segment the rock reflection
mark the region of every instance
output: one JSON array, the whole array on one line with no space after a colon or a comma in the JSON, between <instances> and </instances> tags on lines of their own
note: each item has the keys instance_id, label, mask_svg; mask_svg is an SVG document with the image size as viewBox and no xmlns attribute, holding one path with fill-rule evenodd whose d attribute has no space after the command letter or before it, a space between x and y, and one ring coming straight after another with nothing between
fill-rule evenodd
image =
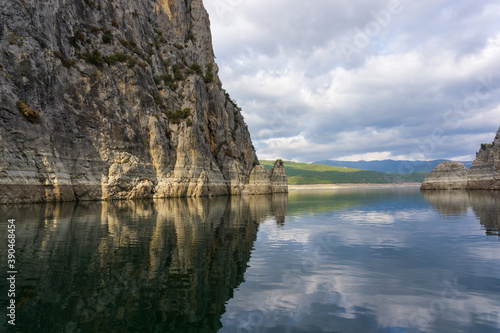
<instances>
[{"instance_id":1,"label":"rock reflection","mask_svg":"<svg viewBox=\"0 0 500 333\"><path fill-rule=\"evenodd\" d=\"M274 219L279 225L285 222L287 195L266 196L168 199L155 201L133 201L99 202L5 206L0 207L1 214L17 220L17 246L19 257L18 289L22 291L18 299L18 320L17 330L29 332L215 332L222 327L220 319L225 310L225 303L233 296L233 291L243 280L260 221ZM6 301L3 295L0 299L3 306Z\"/></svg>"},{"instance_id":2,"label":"rock reflection","mask_svg":"<svg viewBox=\"0 0 500 333\"><path fill-rule=\"evenodd\" d=\"M486 191L475 191L470 197L470 201L472 208L477 216L479 217L481 224L485 227L487 235L496 235L500 236L500 193L496 192Z\"/></svg>"},{"instance_id":3,"label":"rock reflection","mask_svg":"<svg viewBox=\"0 0 500 333\"><path fill-rule=\"evenodd\" d=\"M481 224L485 229L487 235L496 235L500 236L499 232L500 228L500 193L492 191L423 191L422 193L426 200L441 214L445 216L457 216L466 214L470 206L479 219Z\"/></svg>"},{"instance_id":4,"label":"rock reflection","mask_svg":"<svg viewBox=\"0 0 500 333\"><path fill-rule=\"evenodd\" d=\"M469 205L469 193L466 191L441 191L437 190L435 191L422 191L422 194L427 201L443 216L459 216L467 213Z\"/></svg>"}]
</instances>

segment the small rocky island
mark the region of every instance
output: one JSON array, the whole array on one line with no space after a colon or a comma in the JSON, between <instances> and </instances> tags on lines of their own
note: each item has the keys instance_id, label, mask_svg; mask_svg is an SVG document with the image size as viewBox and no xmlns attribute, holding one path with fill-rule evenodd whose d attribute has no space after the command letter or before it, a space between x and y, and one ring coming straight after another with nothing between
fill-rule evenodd
<instances>
[{"instance_id":1,"label":"small rocky island","mask_svg":"<svg viewBox=\"0 0 500 333\"><path fill-rule=\"evenodd\" d=\"M0 24L0 203L68 201L252 194L287 192L286 176L282 161L276 161L274 169L267 171L260 166L240 109L222 87L213 53L209 18L201 0L117 0L111 1L89 0L12 1L1 9Z\"/></svg>"},{"instance_id":2,"label":"small rocky island","mask_svg":"<svg viewBox=\"0 0 500 333\"><path fill-rule=\"evenodd\" d=\"M500 128L499 128L492 144L482 144L470 169L467 169L462 163L456 162L442 162L427 175L421 186L421 190L500 190Z\"/></svg>"}]
</instances>

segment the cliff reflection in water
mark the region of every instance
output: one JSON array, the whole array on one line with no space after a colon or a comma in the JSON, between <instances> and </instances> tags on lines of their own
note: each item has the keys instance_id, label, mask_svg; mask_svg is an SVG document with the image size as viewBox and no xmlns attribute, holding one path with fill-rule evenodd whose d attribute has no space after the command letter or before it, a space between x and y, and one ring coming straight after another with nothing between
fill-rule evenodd
<instances>
[{"instance_id":1,"label":"cliff reflection in water","mask_svg":"<svg viewBox=\"0 0 500 333\"><path fill-rule=\"evenodd\" d=\"M466 214L470 206L479 219L481 224L485 230L487 235L496 235L500 236L500 193L496 191L422 191L423 195L428 202L441 214L445 216L458 216Z\"/></svg>"},{"instance_id":2,"label":"cliff reflection in water","mask_svg":"<svg viewBox=\"0 0 500 333\"><path fill-rule=\"evenodd\" d=\"M286 213L286 195L269 196L168 199L160 201L136 201L67 203L56 205L25 205L1 207L2 215L17 218L17 247L19 255L18 274L18 330L25 332L123 332L129 331L160 332L174 331L185 332L215 332L221 327L220 318L225 310L225 302L232 297L234 289L242 282L260 221L271 218L282 224Z\"/></svg>"}]
</instances>

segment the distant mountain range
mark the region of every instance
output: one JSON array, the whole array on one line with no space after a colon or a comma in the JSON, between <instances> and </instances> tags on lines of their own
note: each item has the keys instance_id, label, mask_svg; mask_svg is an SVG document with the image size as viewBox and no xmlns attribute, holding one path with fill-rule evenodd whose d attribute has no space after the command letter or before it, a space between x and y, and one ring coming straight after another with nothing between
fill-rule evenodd
<instances>
[{"instance_id":1,"label":"distant mountain range","mask_svg":"<svg viewBox=\"0 0 500 333\"><path fill-rule=\"evenodd\" d=\"M322 164L331 166L335 166L359 169L375 171L396 174L405 174L417 172L431 172L439 163L447 160L418 161L400 160L387 160L365 161L348 161L326 160L321 161L313 162L315 164ZM461 161L468 169L472 165L472 161Z\"/></svg>"}]
</instances>

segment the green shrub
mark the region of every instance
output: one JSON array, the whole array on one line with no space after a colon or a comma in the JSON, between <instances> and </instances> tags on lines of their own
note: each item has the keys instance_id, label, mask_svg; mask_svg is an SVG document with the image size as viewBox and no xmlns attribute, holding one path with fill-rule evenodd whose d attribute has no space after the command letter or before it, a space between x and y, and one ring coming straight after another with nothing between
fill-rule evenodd
<instances>
[{"instance_id":1,"label":"green shrub","mask_svg":"<svg viewBox=\"0 0 500 333\"><path fill-rule=\"evenodd\" d=\"M128 67L133 68L136 64L136 59L134 57L130 56L129 55L127 63Z\"/></svg>"},{"instance_id":2,"label":"green shrub","mask_svg":"<svg viewBox=\"0 0 500 333\"><path fill-rule=\"evenodd\" d=\"M27 118L29 122L34 123L35 123L38 118L38 113L34 110L28 107L25 103L20 100L16 103L16 104L19 111Z\"/></svg>"},{"instance_id":3,"label":"green shrub","mask_svg":"<svg viewBox=\"0 0 500 333\"><path fill-rule=\"evenodd\" d=\"M102 67L105 62L104 58L102 56L99 51L100 50L94 49L93 52L89 53L89 52L83 54L82 56L85 61L90 64L92 64L98 67Z\"/></svg>"},{"instance_id":4,"label":"green shrub","mask_svg":"<svg viewBox=\"0 0 500 333\"><path fill-rule=\"evenodd\" d=\"M201 76L203 75L203 72L201 66L195 63L193 63L190 67L190 69L196 73Z\"/></svg>"},{"instance_id":5,"label":"green shrub","mask_svg":"<svg viewBox=\"0 0 500 333\"><path fill-rule=\"evenodd\" d=\"M170 84L172 82L172 78L170 74L166 73L165 74L157 75L153 77L155 84L158 85L163 81L166 85Z\"/></svg>"},{"instance_id":6,"label":"green shrub","mask_svg":"<svg viewBox=\"0 0 500 333\"><path fill-rule=\"evenodd\" d=\"M104 56L103 58L104 62L106 62L110 66L115 64L118 62L122 63L128 61L128 56L120 52L116 52L112 54L107 56Z\"/></svg>"},{"instance_id":7,"label":"green shrub","mask_svg":"<svg viewBox=\"0 0 500 333\"><path fill-rule=\"evenodd\" d=\"M97 33L101 32L101 28L100 28L96 26L92 26L91 28L91 32L94 34L99 34Z\"/></svg>"},{"instance_id":8,"label":"green shrub","mask_svg":"<svg viewBox=\"0 0 500 333\"><path fill-rule=\"evenodd\" d=\"M54 51L54 56L60 60L65 67L69 67L73 66L76 61L77 60L71 60L67 59L58 51Z\"/></svg>"},{"instance_id":9,"label":"green shrub","mask_svg":"<svg viewBox=\"0 0 500 333\"><path fill-rule=\"evenodd\" d=\"M182 118L184 118L184 119L190 116L190 109L188 108L186 108L182 110L181 113Z\"/></svg>"},{"instance_id":10,"label":"green shrub","mask_svg":"<svg viewBox=\"0 0 500 333\"><path fill-rule=\"evenodd\" d=\"M192 122L191 118L187 118L186 125L189 127L191 127L193 123Z\"/></svg>"},{"instance_id":11,"label":"green shrub","mask_svg":"<svg viewBox=\"0 0 500 333\"><path fill-rule=\"evenodd\" d=\"M105 62L109 65L111 66L117 63L118 61L118 59L112 54L113 55L104 56L103 58L104 62Z\"/></svg>"},{"instance_id":12,"label":"green shrub","mask_svg":"<svg viewBox=\"0 0 500 333\"><path fill-rule=\"evenodd\" d=\"M187 34L185 38L185 42L186 44L189 40L190 41L194 42L196 39L194 35L191 30L192 29L189 29Z\"/></svg>"},{"instance_id":13,"label":"green shrub","mask_svg":"<svg viewBox=\"0 0 500 333\"><path fill-rule=\"evenodd\" d=\"M179 123L183 120L187 119L190 115L190 108L186 108L182 110L181 109L177 109L174 111L170 110L167 110L167 116L171 122L178 124ZM190 126L192 125L192 121L189 117Z\"/></svg>"},{"instance_id":14,"label":"green shrub","mask_svg":"<svg viewBox=\"0 0 500 333\"><path fill-rule=\"evenodd\" d=\"M97 7L97 6L95 2L91 0L84 0L85 3L92 9L98 8Z\"/></svg>"},{"instance_id":15,"label":"green shrub","mask_svg":"<svg viewBox=\"0 0 500 333\"><path fill-rule=\"evenodd\" d=\"M103 34L102 39L103 43L108 44L112 43L113 39L113 35L111 30L105 30Z\"/></svg>"},{"instance_id":16,"label":"green shrub","mask_svg":"<svg viewBox=\"0 0 500 333\"><path fill-rule=\"evenodd\" d=\"M125 62L127 61L129 57L125 54L120 52L117 52L113 54L115 55L115 56L119 62Z\"/></svg>"},{"instance_id":17,"label":"green shrub","mask_svg":"<svg viewBox=\"0 0 500 333\"><path fill-rule=\"evenodd\" d=\"M116 20L112 20L111 23L112 26L116 28L119 28L120 25L119 24Z\"/></svg>"},{"instance_id":18,"label":"green shrub","mask_svg":"<svg viewBox=\"0 0 500 333\"><path fill-rule=\"evenodd\" d=\"M490 147L493 147L494 145L494 141L492 144L488 144L484 143L481 144L481 150L485 150Z\"/></svg>"},{"instance_id":19,"label":"green shrub","mask_svg":"<svg viewBox=\"0 0 500 333\"><path fill-rule=\"evenodd\" d=\"M82 44L85 40L85 35L79 30L77 30L74 35L73 38L76 40L80 41Z\"/></svg>"},{"instance_id":20,"label":"green shrub","mask_svg":"<svg viewBox=\"0 0 500 333\"><path fill-rule=\"evenodd\" d=\"M160 42L158 37L154 37L154 45L157 49L160 48Z\"/></svg>"},{"instance_id":21,"label":"green shrub","mask_svg":"<svg viewBox=\"0 0 500 333\"><path fill-rule=\"evenodd\" d=\"M204 79L205 83L212 83L214 78L213 71L213 65L212 63L208 63L206 66L206 73Z\"/></svg>"},{"instance_id":22,"label":"green shrub","mask_svg":"<svg viewBox=\"0 0 500 333\"><path fill-rule=\"evenodd\" d=\"M82 44L85 42L85 35L79 30L78 29L72 37L70 37L70 44L77 49L81 48L80 47L78 44L78 42Z\"/></svg>"},{"instance_id":23,"label":"green shrub","mask_svg":"<svg viewBox=\"0 0 500 333\"><path fill-rule=\"evenodd\" d=\"M155 104L159 104L157 105L161 104L161 98L159 94L154 94L153 96Z\"/></svg>"},{"instance_id":24,"label":"green shrub","mask_svg":"<svg viewBox=\"0 0 500 333\"><path fill-rule=\"evenodd\" d=\"M176 81L180 81L183 80L183 76L181 72L180 68L178 64L176 64L172 66L174 74L174 78Z\"/></svg>"}]
</instances>

